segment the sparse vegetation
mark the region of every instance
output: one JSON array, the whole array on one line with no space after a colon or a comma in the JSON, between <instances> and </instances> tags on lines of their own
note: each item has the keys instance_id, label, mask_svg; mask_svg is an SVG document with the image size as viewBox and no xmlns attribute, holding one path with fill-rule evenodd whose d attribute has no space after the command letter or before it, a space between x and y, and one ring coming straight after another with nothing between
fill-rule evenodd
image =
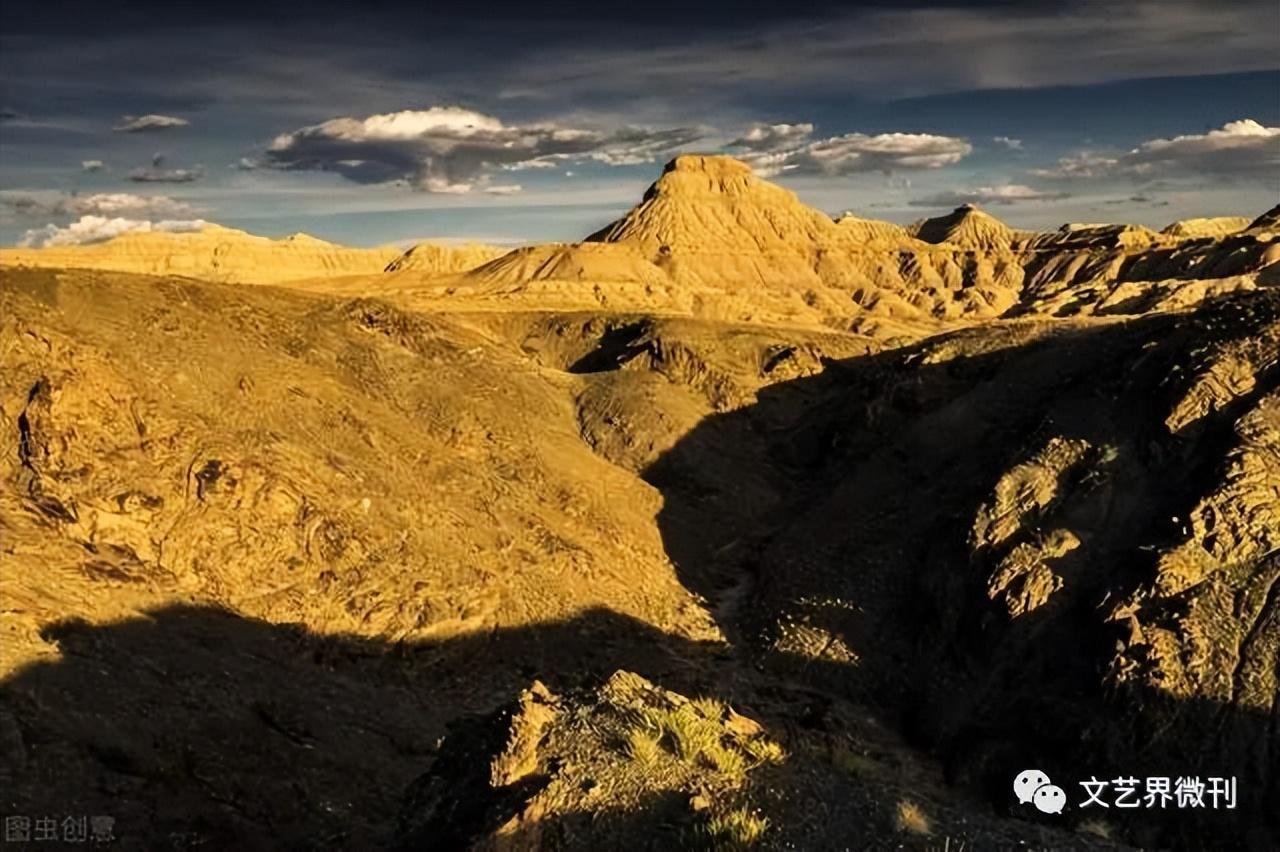
<instances>
[{"instance_id":1,"label":"sparse vegetation","mask_svg":"<svg viewBox=\"0 0 1280 852\"><path fill-rule=\"evenodd\" d=\"M1102 819L1098 818L1090 818L1080 822L1076 828L1079 833L1094 836L1106 840L1112 839L1112 829L1109 823Z\"/></svg>"},{"instance_id":2,"label":"sparse vegetation","mask_svg":"<svg viewBox=\"0 0 1280 852\"><path fill-rule=\"evenodd\" d=\"M737 777L745 774L749 767L746 757L739 751L731 746L726 746L718 742L715 746L704 751L701 756L707 763L724 775L732 777Z\"/></svg>"},{"instance_id":3,"label":"sparse vegetation","mask_svg":"<svg viewBox=\"0 0 1280 852\"><path fill-rule=\"evenodd\" d=\"M928 817L920 805L908 799L904 799L898 803L895 812L895 827L899 832L920 835L931 835L931 824Z\"/></svg>"},{"instance_id":4,"label":"sparse vegetation","mask_svg":"<svg viewBox=\"0 0 1280 852\"><path fill-rule=\"evenodd\" d=\"M767 830L769 823L768 819L744 807L739 807L713 816L706 825L706 832L713 848L719 850L732 850L749 849L756 846Z\"/></svg>"},{"instance_id":5,"label":"sparse vegetation","mask_svg":"<svg viewBox=\"0 0 1280 852\"><path fill-rule=\"evenodd\" d=\"M833 766L850 775L857 777L868 777L878 774L881 767L874 759L853 750L843 743L836 743L831 748L830 759Z\"/></svg>"},{"instance_id":6,"label":"sparse vegetation","mask_svg":"<svg viewBox=\"0 0 1280 852\"><path fill-rule=\"evenodd\" d=\"M628 756L640 763L651 763L660 745L665 744L678 759L690 763L699 762L730 778L740 778L749 770L764 763L781 763L785 758L785 752L780 745L762 736L737 736L725 730L721 722L726 709L723 703L711 698L702 698L672 707L649 707L638 713L625 736L624 749Z\"/></svg>"},{"instance_id":7,"label":"sparse vegetation","mask_svg":"<svg viewBox=\"0 0 1280 852\"><path fill-rule=\"evenodd\" d=\"M720 747L721 731L719 725L699 713L690 705L682 705L672 710L654 710L652 718L668 736L677 756L684 760L694 760L700 755L711 751Z\"/></svg>"},{"instance_id":8,"label":"sparse vegetation","mask_svg":"<svg viewBox=\"0 0 1280 852\"><path fill-rule=\"evenodd\" d=\"M701 697L692 699L691 704L705 716L709 719L718 720L723 717L725 709L724 703L712 697Z\"/></svg>"},{"instance_id":9,"label":"sparse vegetation","mask_svg":"<svg viewBox=\"0 0 1280 852\"><path fill-rule=\"evenodd\" d=\"M646 766L652 765L661 754L660 739L661 735L660 731L648 725L640 725L629 730L626 734L624 749L629 758L639 764Z\"/></svg>"}]
</instances>

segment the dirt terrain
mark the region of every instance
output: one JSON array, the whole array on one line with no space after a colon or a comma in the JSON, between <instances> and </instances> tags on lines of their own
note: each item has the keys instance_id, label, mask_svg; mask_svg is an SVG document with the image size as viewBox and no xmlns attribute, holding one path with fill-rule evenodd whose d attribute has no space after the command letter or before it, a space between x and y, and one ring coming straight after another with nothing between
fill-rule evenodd
<instances>
[{"instance_id":1,"label":"dirt terrain","mask_svg":"<svg viewBox=\"0 0 1280 852\"><path fill-rule=\"evenodd\" d=\"M1188 221L1163 230L1073 224L1043 235L1018 232L972 206L907 228L815 211L730 158L679 156L633 211L582 241L513 250L418 248L368 267L311 259L293 279L215 274L201 234L167 234L153 257L122 237L74 264L57 248L0 256L0 784L6 813L111 813L124 849L948 849L1276 848L1280 841L1280 207L1256 219ZM1082 810L1079 780L1127 776L1237 776L1235 810ZM1068 791L1063 814L1043 814L1013 798L1012 779L1023 769L1040 768ZM133 267L104 263L116 242Z\"/></svg>"}]
</instances>

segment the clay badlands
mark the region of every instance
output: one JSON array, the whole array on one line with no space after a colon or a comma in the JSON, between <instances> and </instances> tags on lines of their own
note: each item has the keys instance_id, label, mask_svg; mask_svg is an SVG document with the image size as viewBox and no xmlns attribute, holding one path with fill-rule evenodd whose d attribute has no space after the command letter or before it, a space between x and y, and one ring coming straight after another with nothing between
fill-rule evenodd
<instances>
[{"instance_id":1,"label":"clay badlands","mask_svg":"<svg viewBox=\"0 0 1280 852\"><path fill-rule=\"evenodd\" d=\"M92 246L0 251L2 663L0 766L13 813L112 813L122 848L286 849L1071 848L1275 849L1280 843L1280 729L1276 726L1280 599L1280 211L1148 228L1089 224L1025 233L972 206L909 227L816 211L731 158L677 156L630 213L579 242L517 248L348 249L300 235L277 242L210 225L195 233L135 233ZM1236 809L1080 809L1079 781L1132 776L1236 777ZM1012 778L1034 767L1067 789L1071 807L1046 815L1013 798Z\"/></svg>"}]
</instances>

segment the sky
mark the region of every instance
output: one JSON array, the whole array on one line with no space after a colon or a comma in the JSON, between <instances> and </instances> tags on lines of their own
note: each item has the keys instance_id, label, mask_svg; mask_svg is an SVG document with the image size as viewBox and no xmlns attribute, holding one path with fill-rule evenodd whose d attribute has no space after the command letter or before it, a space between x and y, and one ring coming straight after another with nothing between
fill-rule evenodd
<instances>
[{"instance_id":1,"label":"sky","mask_svg":"<svg viewBox=\"0 0 1280 852\"><path fill-rule=\"evenodd\" d=\"M207 221L275 237L301 232L352 245L472 240L500 244L579 239L633 206L674 153L729 152L818 208L905 223L973 202L1017 227L1048 229L1069 222L1134 222L1156 227L1194 216L1256 215L1280 202L1280 5L1273 0L1059 0L1031 3L1008 0L789 0L772 4L675 2L534 4L315 0L307 4L236 0L215 4L0 1L0 244L55 245L97 241L131 229L185 230Z\"/></svg>"}]
</instances>

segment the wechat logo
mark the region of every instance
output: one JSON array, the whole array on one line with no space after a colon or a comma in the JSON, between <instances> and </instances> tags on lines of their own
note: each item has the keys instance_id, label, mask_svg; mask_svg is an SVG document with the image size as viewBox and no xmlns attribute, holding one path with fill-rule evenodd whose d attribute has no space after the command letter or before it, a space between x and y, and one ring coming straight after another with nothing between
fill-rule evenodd
<instances>
[{"instance_id":1,"label":"wechat logo","mask_svg":"<svg viewBox=\"0 0 1280 852\"><path fill-rule=\"evenodd\" d=\"M1066 802L1065 790L1053 784L1043 771L1031 769L1020 772L1016 777L1013 783L1014 792L1020 804L1032 803L1040 812L1048 814L1058 814L1062 812Z\"/></svg>"}]
</instances>

